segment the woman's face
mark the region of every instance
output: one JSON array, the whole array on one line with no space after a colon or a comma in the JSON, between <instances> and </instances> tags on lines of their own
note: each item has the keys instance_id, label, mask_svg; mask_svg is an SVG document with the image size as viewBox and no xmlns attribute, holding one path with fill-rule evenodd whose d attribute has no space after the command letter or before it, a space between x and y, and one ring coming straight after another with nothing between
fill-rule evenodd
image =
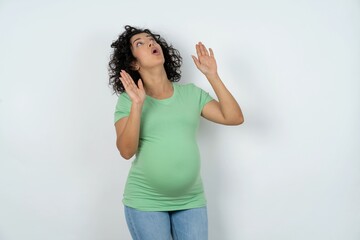
<instances>
[{"instance_id":1,"label":"woman's face","mask_svg":"<svg viewBox=\"0 0 360 240\"><path fill-rule=\"evenodd\" d=\"M133 65L136 70L143 68L150 68L156 66L160 64L163 65L165 61L161 47L151 35L147 33L140 33L131 37L130 41L132 53L136 60Z\"/></svg>"}]
</instances>

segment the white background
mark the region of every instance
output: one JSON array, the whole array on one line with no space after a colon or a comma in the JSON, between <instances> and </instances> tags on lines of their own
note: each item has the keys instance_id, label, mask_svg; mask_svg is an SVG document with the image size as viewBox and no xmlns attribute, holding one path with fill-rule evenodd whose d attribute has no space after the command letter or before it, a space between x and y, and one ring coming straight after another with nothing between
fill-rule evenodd
<instances>
[{"instance_id":1,"label":"white background","mask_svg":"<svg viewBox=\"0 0 360 240\"><path fill-rule=\"evenodd\" d=\"M243 109L245 124L234 127L223 126L202 120L198 138L202 156L202 174L208 201L209 227L210 240L356 240L360 239L360 32L360 2L351 0L295 1L274 0L236 1L124 1L20 1L0 0L0 240L130 240L123 212L122 193L131 162L122 159L115 146L115 129L113 125L113 113L117 98L108 86L107 66L111 50L110 45L124 29L125 24L148 28L161 35L181 52L184 61L182 83L193 82L214 96L211 86L195 67L190 56L195 53L194 44L199 41L214 49L220 75Z\"/></svg>"}]
</instances>

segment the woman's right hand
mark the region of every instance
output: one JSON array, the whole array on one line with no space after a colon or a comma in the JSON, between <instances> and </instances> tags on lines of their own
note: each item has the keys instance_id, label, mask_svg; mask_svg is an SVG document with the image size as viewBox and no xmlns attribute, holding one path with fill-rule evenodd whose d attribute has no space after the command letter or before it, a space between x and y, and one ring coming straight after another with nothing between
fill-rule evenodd
<instances>
[{"instance_id":1,"label":"woman's right hand","mask_svg":"<svg viewBox=\"0 0 360 240\"><path fill-rule=\"evenodd\" d=\"M129 96L132 102L138 104L143 104L146 98L146 94L144 89L143 84L141 79L138 80L138 86L137 86L131 77L125 70L121 70L120 75L121 75L120 79L124 87L126 92Z\"/></svg>"}]
</instances>

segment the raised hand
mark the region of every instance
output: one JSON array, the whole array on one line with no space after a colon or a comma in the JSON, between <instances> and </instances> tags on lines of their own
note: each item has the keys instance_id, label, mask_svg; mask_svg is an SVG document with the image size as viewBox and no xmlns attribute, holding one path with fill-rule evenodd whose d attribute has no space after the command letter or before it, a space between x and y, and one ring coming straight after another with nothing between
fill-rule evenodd
<instances>
[{"instance_id":1,"label":"raised hand","mask_svg":"<svg viewBox=\"0 0 360 240\"><path fill-rule=\"evenodd\" d=\"M141 79L138 80L138 86L137 86L131 77L125 70L121 70L120 75L121 75L120 79L124 87L126 92L129 96L132 102L135 103L139 104L143 104L146 98L146 94L144 89L143 84Z\"/></svg>"},{"instance_id":2,"label":"raised hand","mask_svg":"<svg viewBox=\"0 0 360 240\"><path fill-rule=\"evenodd\" d=\"M196 45L197 59L193 54L192 57L196 66L205 76L209 76L217 74L217 64L214 55L213 51L210 47L208 52L207 48L200 42Z\"/></svg>"}]
</instances>

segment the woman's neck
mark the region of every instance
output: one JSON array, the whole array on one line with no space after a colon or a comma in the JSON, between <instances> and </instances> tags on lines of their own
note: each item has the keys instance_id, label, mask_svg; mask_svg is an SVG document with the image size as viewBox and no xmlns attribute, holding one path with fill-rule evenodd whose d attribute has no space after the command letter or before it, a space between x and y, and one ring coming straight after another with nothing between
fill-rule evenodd
<instances>
[{"instance_id":1,"label":"woman's neck","mask_svg":"<svg viewBox=\"0 0 360 240\"><path fill-rule=\"evenodd\" d=\"M159 98L166 98L171 96L173 92L173 89L172 84L167 77L164 67L160 69L153 69L150 71L141 71L140 73L142 81L143 81L146 94L152 97Z\"/></svg>"}]
</instances>

